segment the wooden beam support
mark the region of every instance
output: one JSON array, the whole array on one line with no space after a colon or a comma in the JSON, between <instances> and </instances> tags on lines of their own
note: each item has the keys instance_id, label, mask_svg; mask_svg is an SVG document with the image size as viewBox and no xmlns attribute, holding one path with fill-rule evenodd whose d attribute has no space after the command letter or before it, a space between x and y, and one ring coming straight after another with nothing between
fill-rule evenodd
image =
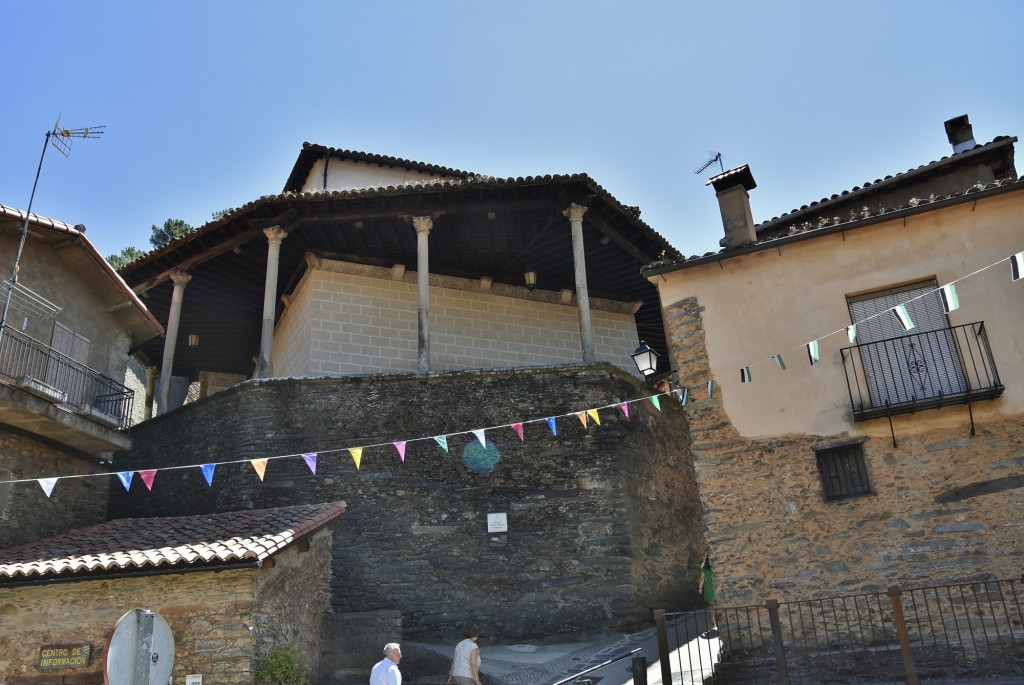
<instances>
[{"instance_id":1,"label":"wooden beam support","mask_svg":"<svg viewBox=\"0 0 1024 685\"><path fill-rule=\"evenodd\" d=\"M231 250L235 247L250 241L255 238L263 236L261 229L250 229L212 247L198 253L166 269L159 274L135 286L133 290L137 295L141 295L169 279L172 272L179 271L190 272L195 266Z\"/></svg>"},{"instance_id":2,"label":"wooden beam support","mask_svg":"<svg viewBox=\"0 0 1024 685\"><path fill-rule=\"evenodd\" d=\"M627 240L594 211L590 211L584 217L584 222L589 222L603 234L607 236L621 248L636 259L643 265L652 264L656 259L648 255Z\"/></svg>"}]
</instances>

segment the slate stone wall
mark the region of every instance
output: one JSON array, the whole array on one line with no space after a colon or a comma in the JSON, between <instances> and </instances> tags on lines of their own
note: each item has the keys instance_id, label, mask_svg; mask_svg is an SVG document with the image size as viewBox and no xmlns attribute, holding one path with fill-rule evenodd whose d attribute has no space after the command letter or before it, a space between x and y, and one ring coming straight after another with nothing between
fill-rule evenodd
<instances>
[{"instance_id":1,"label":"slate stone wall","mask_svg":"<svg viewBox=\"0 0 1024 685\"><path fill-rule=\"evenodd\" d=\"M834 435L795 434L772 438L742 437L729 420L721 390L711 397L701 389L684 409L691 432L695 467L703 499L706 537L714 561L719 605L747 604L774 598L782 601L882 591L893 584L907 588L1020 577L1024 556L1021 513L1024 500L1024 416L987 413L972 438L966 406L919 412L894 419L895 446L884 418L877 420L875 430L858 423L865 433ZM691 297L665 309L681 384L702 387L710 375L699 302ZM826 501L814 449L860 439L872 493L846 500Z\"/></svg>"},{"instance_id":2,"label":"slate stone wall","mask_svg":"<svg viewBox=\"0 0 1024 685\"><path fill-rule=\"evenodd\" d=\"M11 485L0 485L0 549L33 542L42 538L63 533L72 528L81 527L104 521L110 480L106 478L60 478L49 499L38 483L31 479L97 473L103 471L96 457L73 451L32 437L19 430L0 426L0 480L29 480Z\"/></svg>"},{"instance_id":3,"label":"slate stone wall","mask_svg":"<svg viewBox=\"0 0 1024 685\"><path fill-rule=\"evenodd\" d=\"M650 621L651 608L683 608L695 601L696 573L703 550L698 492L689 453L685 417L677 402L664 399L659 412L648 399L630 405L627 419L616 403L650 395L654 391L609 364L412 375L249 381L135 427L133 452L118 457L118 469L141 469L240 460L217 468L210 488L197 467L159 471L151 493L137 477L129 493L112 488L111 517L186 514L341 500L349 506L335 529L330 599L335 613L401 610L404 639L454 641L459 623L470 618L481 625L483 636L505 641L624 629ZM508 514L508 546L490 546L487 533L487 513ZM553 436L543 418L598 408L601 424L584 427L575 414L557 419L558 435ZM537 419L524 425L524 442L508 426L486 430L487 451L469 430ZM247 459L294 455L270 460L262 483ZM298 454L318 452L315 476ZM408 439L404 463L392 442ZM364 447L359 470L348 447ZM447 435L449 454L431 437Z\"/></svg>"}]
</instances>

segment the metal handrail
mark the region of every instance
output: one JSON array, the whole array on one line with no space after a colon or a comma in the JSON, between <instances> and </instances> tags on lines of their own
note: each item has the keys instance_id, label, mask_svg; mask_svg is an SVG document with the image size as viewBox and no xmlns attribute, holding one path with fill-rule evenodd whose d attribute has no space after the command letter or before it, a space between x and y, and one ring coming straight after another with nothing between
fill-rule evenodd
<instances>
[{"instance_id":1,"label":"metal handrail","mask_svg":"<svg viewBox=\"0 0 1024 685\"><path fill-rule=\"evenodd\" d=\"M0 374L7 376L23 387L54 401L73 406L82 414L108 423L122 430L131 427L134 391L62 353L9 326L4 326L0 340Z\"/></svg>"},{"instance_id":2,"label":"metal handrail","mask_svg":"<svg viewBox=\"0 0 1024 685\"><path fill-rule=\"evenodd\" d=\"M552 685L565 685L578 679L585 675L627 658L634 656L643 650L638 647L625 654L619 656L594 666L588 668L573 675L553 683Z\"/></svg>"},{"instance_id":3,"label":"metal handrail","mask_svg":"<svg viewBox=\"0 0 1024 685\"><path fill-rule=\"evenodd\" d=\"M845 347L841 352L854 419L858 421L999 397L1004 389L999 377L984 322L976 322Z\"/></svg>"}]
</instances>

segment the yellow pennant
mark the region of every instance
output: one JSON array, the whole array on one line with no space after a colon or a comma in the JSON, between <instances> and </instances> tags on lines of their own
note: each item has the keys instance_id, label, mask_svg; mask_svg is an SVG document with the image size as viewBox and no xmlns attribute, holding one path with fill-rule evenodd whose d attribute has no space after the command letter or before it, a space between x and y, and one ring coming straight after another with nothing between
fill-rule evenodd
<instances>
[{"instance_id":1,"label":"yellow pennant","mask_svg":"<svg viewBox=\"0 0 1024 685\"><path fill-rule=\"evenodd\" d=\"M362 447L355 447L353 448L348 448L348 452L349 451L355 463L357 470L359 470L363 449Z\"/></svg>"},{"instance_id":2,"label":"yellow pennant","mask_svg":"<svg viewBox=\"0 0 1024 685\"><path fill-rule=\"evenodd\" d=\"M599 416L597 409L590 409L586 412L596 424L599 425L601 424Z\"/></svg>"},{"instance_id":3,"label":"yellow pennant","mask_svg":"<svg viewBox=\"0 0 1024 685\"><path fill-rule=\"evenodd\" d=\"M582 411L575 414L579 419L585 428L588 426L587 419L587 412Z\"/></svg>"},{"instance_id":4,"label":"yellow pennant","mask_svg":"<svg viewBox=\"0 0 1024 685\"><path fill-rule=\"evenodd\" d=\"M250 462L257 473L261 481L264 481L265 472L268 459L264 458L256 459L250 460Z\"/></svg>"}]
</instances>

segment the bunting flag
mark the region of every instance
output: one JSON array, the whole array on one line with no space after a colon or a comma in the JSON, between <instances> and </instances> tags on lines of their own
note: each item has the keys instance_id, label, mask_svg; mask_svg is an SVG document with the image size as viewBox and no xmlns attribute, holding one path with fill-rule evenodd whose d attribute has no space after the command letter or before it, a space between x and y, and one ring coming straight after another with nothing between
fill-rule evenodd
<instances>
[{"instance_id":1,"label":"bunting flag","mask_svg":"<svg viewBox=\"0 0 1024 685\"><path fill-rule=\"evenodd\" d=\"M348 452L349 451L354 461L357 470L359 470L363 449L362 447L355 447L353 448L348 448Z\"/></svg>"},{"instance_id":2,"label":"bunting flag","mask_svg":"<svg viewBox=\"0 0 1024 685\"><path fill-rule=\"evenodd\" d=\"M901 304L896 306L892 310L897 319L905 331L908 331L916 327L910 316L906 308L906 306Z\"/></svg>"},{"instance_id":3,"label":"bunting flag","mask_svg":"<svg viewBox=\"0 0 1024 685\"><path fill-rule=\"evenodd\" d=\"M689 388L684 388L682 392L681 400L680 401L681 405L686 406L689 401Z\"/></svg>"},{"instance_id":4,"label":"bunting flag","mask_svg":"<svg viewBox=\"0 0 1024 685\"><path fill-rule=\"evenodd\" d=\"M740 369L741 383L747 383L752 381L751 373L750 371L750 367L744 367Z\"/></svg>"},{"instance_id":5,"label":"bunting flag","mask_svg":"<svg viewBox=\"0 0 1024 685\"><path fill-rule=\"evenodd\" d=\"M806 346L810 363L812 366L820 361L818 340L814 340L807 343Z\"/></svg>"},{"instance_id":6,"label":"bunting flag","mask_svg":"<svg viewBox=\"0 0 1024 685\"><path fill-rule=\"evenodd\" d=\"M447 436L441 435L433 438L442 449L447 453L449 452Z\"/></svg>"},{"instance_id":7,"label":"bunting flag","mask_svg":"<svg viewBox=\"0 0 1024 685\"><path fill-rule=\"evenodd\" d=\"M855 323L851 325L846 327L848 338L851 345L856 344L857 334L857 324Z\"/></svg>"},{"instance_id":8,"label":"bunting flag","mask_svg":"<svg viewBox=\"0 0 1024 685\"><path fill-rule=\"evenodd\" d=\"M130 491L130 487L134 473L133 471L126 471L122 472L117 472L117 476L120 481L124 487L126 491Z\"/></svg>"},{"instance_id":9,"label":"bunting flag","mask_svg":"<svg viewBox=\"0 0 1024 685\"><path fill-rule=\"evenodd\" d=\"M648 398L652 403L659 411L661 410L659 397L657 395L653 395Z\"/></svg>"},{"instance_id":10,"label":"bunting flag","mask_svg":"<svg viewBox=\"0 0 1024 685\"><path fill-rule=\"evenodd\" d=\"M947 314L958 309L959 307L959 303L956 291L955 285L951 283L940 288L940 295L944 312Z\"/></svg>"},{"instance_id":11,"label":"bunting flag","mask_svg":"<svg viewBox=\"0 0 1024 685\"><path fill-rule=\"evenodd\" d=\"M217 465L213 463L201 464L200 468L206 481L209 484L207 485L212 487L212 483L216 466Z\"/></svg>"},{"instance_id":12,"label":"bunting flag","mask_svg":"<svg viewBox=\"0 0 1024 685\"><path fill-rule=\"evenodd\" d=\"M157 470L153 469L151 470L145 470L139 471L140 477L146 486L151 493L153 484Z\"/></svg>"},{"instance_id":13,"label":"bunting flag","mask_svg":"<svg viewBox=\"0 0 1024 685\"><path fill-rule=\"evenodd\" d=\"M708 381L707 386L707 390L709 399L713 399L714 395L715 382L713 379Z\"/></svg>"},{"instance_id":14,"label":"bunting flag","mask_svg":"<svg viewBox=\"0 0 1024 685\"><path fill-rule=\"evenodd\" d=\"M553 435L557 437L557 430L556 421L554 417L548 417L546 421Z\"/></svg>"},{"instance_id":15,"label":"bunting flag","mask_svg":"<svg viewBox=\"0 0 1024 685\"><path fill-rule=\"evenodd\" d=\"M1011 280L1015 282L1021 279L1024 274L1024 251L1012 255L1011 260Z\"/></svg>"},{"instance_id":16,"label":"bunting flag","mask_svg":"<svg viewBox=\"0 0 1024 685\"><path fill-rule=\"evenodd\" d=\"M520 423L515 423L511 424L511 427L516 433L519 437L521 441L525 441L523 427L523 423L519 422Z\"/></svg>"},{"instance_id":17,"label":"bunting flag","mask_svg":"<svg viewBox=\"0 0 1024 685\"><path fill-rule=\"evenodd\" d=\"M254 469L257 473L261 481L264 481L265 472L268 459L265 458L249 460Z\"/></svg>"},{"instance_id":18,"label":"bunting flag","mask_svg":"<svg viewBox=\"0 0 1024 685\"><path fill-rule=\"evenodd\" d=\"M36 480L40 485L48 499L50 497L58 478L41 478Z\"/></svg>"},{"instance_id":19,"label":"bunting flag","mask_svg":"<svg viewBox=\"0 0 1024 685\"><path fill-rule=\"evenodd\" d=\"M777 365L780 370L786 370L786 365L783 359L781 354L777 354L773 356L773 358Z\"/></svg>"},{"instance_id":20,"label":"bunting flag","mask_svg":"<svg viewBox=\"0 0 1024 685\"><path fill-rule=\"evenodd\" d=\"M576 415L585 429L588 427L587 417L587 413L584 411L579 411L581 412L576 412Z\"/></svg>"},{"instance_id":21,"label":"bunting flag","mask_svg":"<svg viewBox=\"0 0 1024 685\"><path fill-rule=\"evenodd\" d=\"M587 414L597 425L601 425L601 423L597 409L587 409Z\"/></svg>"},{"instance_id":22,"label":"bunting flag","mask_svg":"<svg viewBox=\"0 0 1024 685\"><path fill-rule=\"evenodd\" d=\"M406 444L407 441L397 441L393 442L393 444L397 450L400 456L401 461L404 463L405 460Z\"/></svg>"},{"instance_id":23,"label":"bunting flag","mask_svg":"<svg viewBox=\"0 0 1024 685\"><path fill-rule=\"evenodd\" d=\"M485 429L476 429L471 431L477 438L479 442L482 447L486 448L485 433Z\"/></svg>"},{"instance_id":24,"label":"bunting flag","mask_svg":"<svg viewBox=\"0 0 1024 685\"><path fill-rule=\"evenodd\" d=\"M629 418L629 407L627 402L620 402L618 405L623 414L627 418Z\"/></svg>"},{"instance_id":25,"label":"bunting flag","mask_svg":"<svg viewBox=\"0 0 1024 685\"><path fill-rule=\"evenodd\" d=\"M316 470L317 464L318 453L306 453L301 455L309 468L314 475L316 474Z\"/></svg>"}]
</instances>

